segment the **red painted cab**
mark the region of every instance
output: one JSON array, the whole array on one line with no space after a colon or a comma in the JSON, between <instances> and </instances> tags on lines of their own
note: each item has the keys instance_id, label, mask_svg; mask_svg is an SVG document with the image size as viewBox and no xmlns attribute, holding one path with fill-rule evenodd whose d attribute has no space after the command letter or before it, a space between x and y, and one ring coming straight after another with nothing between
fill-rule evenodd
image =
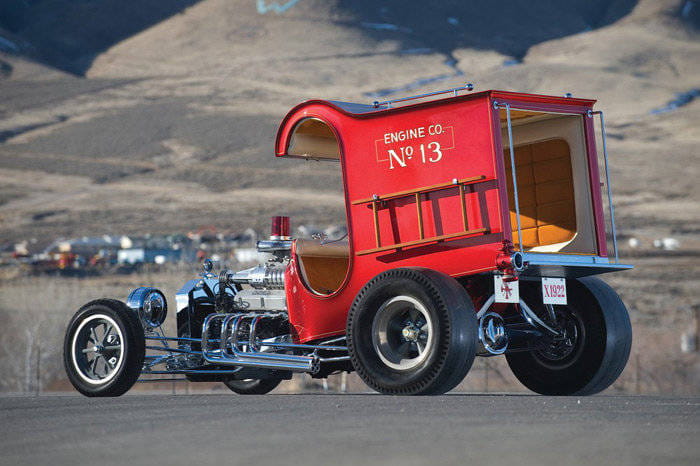
<instances>
[{"instance_id":1,"label":"red painted cab","mask_svg":"<svg viewBox=\"0 0 700 466\"><path fill-rule=\"evenodd\" d=\"M348 231L348 239L324 245L319 241L297 240L287 272L288 313L301 342L345 333L347 312L360 289L373 277L389 269L415 266L429 268L457 278L510 269L508 262L499 262L499 257L519 250L518 260L524 261L522 275L573 278L630 267L608 260L593 120L593 100L495 91L488 91L399 106L392 102L370 105L314 100L306 102L291 110L281 123L276 142L276 155L334 162L342 172ZM517 216L513 184L513 165L518 189Z\"/></svg>"}]
</instances>

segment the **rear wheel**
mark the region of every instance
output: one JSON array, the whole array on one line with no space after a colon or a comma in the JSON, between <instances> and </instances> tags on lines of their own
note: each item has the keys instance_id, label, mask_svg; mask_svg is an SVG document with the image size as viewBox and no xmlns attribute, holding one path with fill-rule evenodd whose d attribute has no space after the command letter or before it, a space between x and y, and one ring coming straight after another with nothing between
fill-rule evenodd
<instances>
[{"instance_id":1,"label":"rear wheel","mask_svg":"<svg viewBox=\"0 0 700 466\"><path fill-rule=\"evenodd\" d=\"M506 353L507 361L515 376L527 387L535 392L546 395L590 395L603 391L616 381L628 361L632 340L632 331L627 310L620 298L610 286L594 276L567 281L568 304L564 306L553 306L554 318L562 334L550 340L537 350L525 353ZM524 290L523 297L533 310L541 315L547 315L539 293L539 286Z\"/></svg>"},{"instance_id":2,"label":"rear wheel","mask_svg":"<svg viewBox=\"0 0 700 466\"><path fill-rule=\"evenodd\" d=\"M465 290L452 277L427 269L401 268L387 271L372 279L358 294L348 315L348 351L354 368L366 384L376 391L387 394L423 395L445 393L461 382L469 370L475 357L477 338L477 323L471 300Z\"/></svg>"},{"instance_id":3,"label":"rear wheel","mask_svg":"<svg viewBox=\"0 0 700 466\"><path fill-rule=\"evenodd\" d=\"M282 379L276 378L271 378L269 379L257 379L229 380L223 382L229 389L238 394L244 395L257 394L259 395L268 393L277 387L281 383Z\"/></svg>"},{"instance_id":4,"label":"rear wheel","mask_svg":"<svg viewBox=\"0 0 700 466\"><path fill-rule=\"evenodd\" d=\"M141 373L145 354L145 342L143 330L137 316L123 303L117 300L103 299L90 302L81 308L70 321L64 341L64 364L69 380L78 391L84 395L92 397L121 396L132 387Z\"/></svg>"}]
</instances>

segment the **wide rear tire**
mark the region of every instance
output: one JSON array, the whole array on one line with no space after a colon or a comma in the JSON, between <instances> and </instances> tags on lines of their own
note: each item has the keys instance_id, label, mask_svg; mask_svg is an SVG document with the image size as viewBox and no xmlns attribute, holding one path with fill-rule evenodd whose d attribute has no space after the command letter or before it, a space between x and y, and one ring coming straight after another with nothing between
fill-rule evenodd
<instances>
[{"instance_id":1,"label":"wide rear tire","mask_svg":"<svg viewBox=\"0 0 700 466\"><path fill-rule=\"evenodd\" d=\"M548 347L530 352L505 354L512 371L521 383L534 392L545 395L591 395L603 391L615 382L625 367L629 357L632 341L632 331L627 309L615 291L598 277L587 277L567 281L568 306L554 306L557 318L568 330L566 345L555 341ZM524 289L523 297L533 310L541 315L545 315L538 286Z\"/></svg>"},{"instance_id":2,"label":"wide rear tire","mask_svg":"<svg viewBox=\"0 0 700 466\"><path fill-rule=\"evenodd\" d=\"M451 277L435 271L419 268L398 268L381 273L365 285L358 294L349 312L347 325L348 351L353 365L358 374L367 385L380 393L398 395L428 395L445 393L461 382L471 368L477 348L477 322L472 302L464 288Z\"/></svg>"}]
</instances>

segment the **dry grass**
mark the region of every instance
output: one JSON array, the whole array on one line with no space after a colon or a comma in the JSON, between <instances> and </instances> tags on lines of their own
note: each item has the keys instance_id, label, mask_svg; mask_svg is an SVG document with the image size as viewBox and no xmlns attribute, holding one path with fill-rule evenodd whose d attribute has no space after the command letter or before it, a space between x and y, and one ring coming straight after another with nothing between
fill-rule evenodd
<instances>
[{"instance_id":1,"label":"dry grass","mask_svg":"<svg viewBox=\"0 0 700 466\"><path fill-rule=\"evenodd\" d=\"M129 291L138 286L153 285L163 290L170 301L183 283L194 275L194 270L172 270L162 272L83 279L46 277L14 278L0 283L0 323L3 327L3 337L0 341L0 370L4 374L0 384L0 391L24 392L71 389L65 381L62 363L62 337L69 319L79 307L90 300L105 297L124 300ZM697 275L698 267L689 261L684 262L692 273L678 276L676 265L660 258L639 258L633 262L638 266L634 271L606 277L621 295L629 308L634 330L633 350L628 367L611 390L622 393L700 394L700 354L680 354L680 335L694 326L694 306L698 306L690 297L694 286L693 273ZM510 372L503 358L478 358L471 372L457 390L509 392L525 390ZM322 389L322 383L307 376L295 376L294 380L281 385L280 390L290 392L305 390L317 391ZM203 384L153 386L149 384L148 389L201 391L222 390L221 384ZM352 373L348 379L348 391L367 391L366 386ZM175 334L174 317L171 313L165 328L167 334ZM340 389L340 376L330 376L329 385L332 390ZM654 285L654 294L641 291ZM41 374L37 380L37 363Z\"/></svg>"}]
</instances>

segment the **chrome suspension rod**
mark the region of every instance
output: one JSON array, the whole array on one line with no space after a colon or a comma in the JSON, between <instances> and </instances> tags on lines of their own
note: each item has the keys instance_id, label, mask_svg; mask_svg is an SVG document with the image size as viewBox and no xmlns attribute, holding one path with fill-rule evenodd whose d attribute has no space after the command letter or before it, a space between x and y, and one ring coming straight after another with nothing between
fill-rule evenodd
<instances>
[{"instance_id":1,"label":"chrome suspension rod","mask_svg":"<svg viewBox=\"0 0 700 466\"><path fill-rule=\"evenodd\" d=\"M555 336L559 336L560 332L554 329L541 320L530 308L525 302L522 298L519 302L519 306L522 312L523 316L528 322L530 325L537 326L541 327L550 333Z\"/></svg>"}]
</instances>

